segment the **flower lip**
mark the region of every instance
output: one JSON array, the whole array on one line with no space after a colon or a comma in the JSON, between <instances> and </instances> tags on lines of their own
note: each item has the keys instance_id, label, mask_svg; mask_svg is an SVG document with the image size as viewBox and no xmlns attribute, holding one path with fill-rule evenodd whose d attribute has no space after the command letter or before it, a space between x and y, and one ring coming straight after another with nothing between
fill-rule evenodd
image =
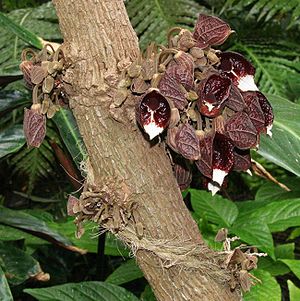
<instances>
[{"instance_id":1,"label":"flower lip","mask_svg":"<svg viewBox=\"0 0 300 301\"><path fill-rule=\"evenodd\" d=\"M200 111L203 115L210 117L215 117L220 114L225 104L226 99L228 99L230 92L231 84L231 80L218 74L213 74L204 82L199 85L198 91L199 99L197 104Z\"/></svg>"},{"instance_id":2,"label":"flower lip","mask_svg":"<svg viewBox=\"0 0 300 301\"><path fill-rule=\"evenodd\" d=\"M150 140L151 140L158 135L164 131L168 126L170 121L171 113L171 109L169 104L167 100L157 89L154 89L149 92L143 97L138 105L136 112L137 116L137 120L142 127L149 136Z\"/></svg>"},{"instance_id":3,"label":"flower lip","mask_svg":"<svg viewBox=\"0 0 300 301\"><path fill-rule=\"evenodd\" d=\"M220 61L219 68L222 72L223 75L231 79L236 86L242 91L259 91L254 81L255 69L253 65L242 55L238 53L228 51L230 52L222 52L218 54Z\"/></svg>"}]
</instances>

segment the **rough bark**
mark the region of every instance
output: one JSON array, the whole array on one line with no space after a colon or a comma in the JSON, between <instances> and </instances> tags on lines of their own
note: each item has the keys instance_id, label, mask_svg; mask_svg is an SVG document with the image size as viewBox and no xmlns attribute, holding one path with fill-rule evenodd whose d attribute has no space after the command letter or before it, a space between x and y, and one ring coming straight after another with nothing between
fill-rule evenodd
<instances>
[{"instance_id":1,"label":"rough bark","mask_svg":"<svg viewBox=\"0 0 300 301\"><path fill-rule=\"evenodd\" d=\"M183 201L163 145L158 143L150 145L137 127L125 122L119 122L114 119L109 109L120 74L120 70L137 56L139 51L137 38L131 26L122 0L53 0L59 18L61 31L64 38L64 53L71 64L64 80L70 84L71 106L87 149L89 158L88 181L100 189L109 182L112 196L118 191L137 205L133 215L128 224L117 232L117 236L130 246L134 250L138 263L152 287L157 299L162 301L197 300L241 300L239 291L231 292L226 280L229 275L219 267L213 252L204 245L197 226L191 217Z\"/></svg>"}]
</instances>

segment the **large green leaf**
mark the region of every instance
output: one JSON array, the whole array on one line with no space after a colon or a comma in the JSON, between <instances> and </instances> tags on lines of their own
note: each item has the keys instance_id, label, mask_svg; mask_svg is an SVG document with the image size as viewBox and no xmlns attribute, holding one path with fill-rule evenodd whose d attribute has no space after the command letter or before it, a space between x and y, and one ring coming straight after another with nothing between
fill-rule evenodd
<instances>
[{"instance_id":1,"label":"large green leaf","mask_svg":"<svg viewBox=\"0 0 300 301\"><path fill-rule=\"evenodd\" d=\"M289 290L290 301L299 301L300 299L300 290L296 285L295 287L294 283L289 280L287 281Z\"/></svg>"},{"instance_id":2,"label":"large green leaf","mask_svg":"<svg viewBox=\"0 0 300 301\"><path fill-rule=\"evenodd\" d=\"M295 257L294 251L295 249L295 243L289 243L285 244L281 244L276 246L275 250L275 254L276 258L285 259L294 259Z\"/></svg>"},{"instance_id":3,"label":"large green leaf","mask_svg":"<svg viewBox=\"0 0 300 301\"><path fill-rule=\"evenodd\" d=\"M0 265L0 300L5 301L13 301L13 297L10 290L7 280L3 271Z\"/></svg>"},{"instance_id":4,"label":"large green leaf","mask_svg":"<svg viewBox=\"0 0 300 301\"><path fill-rule=\"evenodd\" d=\"M297 277L299 280L300 278L300 260L298 259L281 259L281 261L287 265L290 269Z\"/></svg>"},{"instance_id":5,"label":"large green leaf","mask_svg":"<svg viewBox=\"0 0 300 301\"><path fill-rule=\"evenodd\" d=\"M25 139L22 125L14 125L0 132L0 158L1 158L7 155L15 152L19 150L25 143Z\"/></svg>"},{"instance_id":6,"label":"large green leaf","mask_svg":"<svg viewBox=\"0 0 300 301\"><path fill-rule=\"evenodd\" d=\"M283 200L287 199L300 197L300 178L292 177L294 178L290 177L288 178L283 180L282 182L287 185L287 187L292 190L288 192L275 183L266 183L259 188L255 196L255 201L265 202L266 203L278 200Z\"/></svg>"},{"instance_id":7,"label":"large green leaf","mask_svg":"<svg viewBox=\"0 0 300 301\"><path fill-rule=\"evenodd\" d=\"M35 34L30 31L24 27L18 24L1 12L0 13L0 25L20 38L26 43L27 43L39 49L43 47L41 38L40 38Z\"/></svg>"},{"instance_id":8,"label":"large green leaf","mask_svg":"<svg viewBox=\"0 0 300 301\"><path fill-rule=\"evenodd\" d=\"M7 16L16 23L29 30L36 35L43 38L44 40L53 41L59 41L61 37L56 14L51 1L36 8L20 9L10 12ZM0 28L0 76L4 76L21 75L22 73L19 69L19 65L21 61L21 50L29 46L29 43L26 43L13 33L10 32L2 26Z\"/></svg>"},{"instance_id":9,"label":"large green leaf","mask_svg":"<svg viewBox=\"0 0 300 301\"><path fill-rule=\"evenodd\" d=\"M156 301L155 295L154 294L152 290L150 285L146 285L146 286L143 292L140 297L141 301Z\"/></svg>"},{"instance_id":10,"label":"large green leaf","mask_svg":"<svg viewBox=\"0 0 300 301\"><path fill-rule=\"evenodd\" d=\"M49 176L54 174L56 169L58 166L55 159L53 151L47 140L44 140L39 148L24 148L13 157L11 161L11 165L15 167L12 173L27 177L27 193L30 195L34 187L37 182L42 179L47 179ZM50 130L51 129L47 128L47 137L49 134ZM50 135L54 138L56 136Z\"/></svg>"},{"instance_id":11,"label":"large green leaf","mask_svg":"<svg viewBox=\"0 0 300 301\"><path fill-rule=\"evenodd\" d=\"M4 112L4 111L13 109L20 106L24 106L27 104L31 102L29 94L22 93L19 91L12 91L2 90L4 91L0 91L0 112Z\"/></svg>"},{"instance_id":12,"label":"large green leaf","mask_svg":"<svg viewBox=\"0 0 300 301\"><path fill-rule=\"evenodd\" d=\"M252 201L252 211L248 210L248 208L240 208L240 214L237 219L235 225L237 227L247 224L251 221L257 223L262 223L267 224L272 232L280 231L284 231L289 227L296 226L300 226L300 198L295 199L290 199L282 201L277 201L261 206L260 202Z\"/></svg>"},{"instance_id":13,"label":"large green leaf","mask_svg":"<svg viewBox=\"0 0 300 301\"><path fill-rule=\"evenodd\" d=\"M37 275L38 274L42 273L41 267L37 261L31 256L27 254L23 251L14 247L11 245L0 241L0 264L3 264L2 268L5 270L5 273L9 283L13 285L18 285L22 283L26 280Z\"/></svg>"},{"instance_id":14,"label":"large green leaf","mask_svg":"<svg viewBox=\"0 0 300 301\"><path fill-rule=\"evenodd\" d=\"M57 223L53 221L47 224L53 229L55 229L60 233L66 237L76 246L83 249L87 250L88 252L97 253L98 235L98 227L95 223L89 222L91 223L85 223L84 228L85 228L85 232L80 239L75 238L75 233L76 227L74 223L74 218L70 217L63 223ZM129 257L129 251L121 241L117 239L114 235L108 233L106 234L105 249L105 255Z\"/></svg>"},{"instance_id":15,"label":"large green leaf","mask_svg":"<svg viewBox=\"0 0 300 301\"><path fill-rule=\"evenodd\" d=\"M112 284L101 282L94 282L71 283L51 287L47 288L35 289L25 289L24 292L28 293L40 301L72 301L76 300L85 301L136 301L140 300L130 292L121 287Z\"/></svg>"},{"instance_id":16,"label":"large green leaf","mask_svg":"<svg viewBox=\"0 0 300 301\"><path fill-rule=\"evenodd\" d=\"M249 245L254 246L265 252L274 259L274 250L273 239L269 228L266 224L256 220L251 221L250 218L248 221L242 224L235 225L230 229L230 233L231 232L238 236L245 242Z\"/></svg>"},{"instance_id":17,"label":"large green leaf","mask_svg":"<svg viewBox=\"0 0 300 301\"><path fill-rule=\"evenodd\" d=\"M274 19L278 20L279 19L284 17L289 16L289 26L299 23L300 9L300 2L297 0L290 1L274 0L250 0L246 1L242 0L227 0L224 6L223 5L223 10L228 9L232 9L233 6L241 5L244 10L248 11L248 16L255 15L258 20L262 20L267 21Z\"/></svg>"},{"instance_id":18,"label":"large green leaf","mask_svg":"<svg viewBox=\"0 0 300 301\"><path fill-rule=\"evenodd\" d=\"M274 110L275 116L272 139L263 135L261 137L260 147L258 152L267 159L278 165L299 176L300 176L300 105L291 102L281 97L268 95L268 97Z\"/></svg>"},{"instance_id":19,"label":"large green leaf","mask_svg":"<svg viewBox=\"0 0 300 301\"><path fill-rule=\"evenodd\" d=\"M196 20L200 12L207 12L207 9L192 0L175 0L171 1L161 0L130 0L127 4L127 10L132 24L140 40L140 44L143 49L152 41L159 43L166 42L167 33L170 28L176 26L181 26L187 28L193 28Z\"/></svg>"},{"instance_id":20,"label":"large green leaf","mask_svg":"<svg viewBox=\"0 0 300 301\"><path fill-rule=\"evenodd\" d=\"M131 259L122 264L109 275L105 281L106 282L111 283L116 285L120 285L143 277L143 273L137 265L135 259Z\"/></svg>"},{"instance_id":21,"label":"large green leaf","mask_svg":"<svg viewBox=\"0 0 300 301\"><path fill-rule=\"evenodd\" d=\"M258 264L258 268L264 270L268 272L273 276L283 275L289 273L290 271L289 267L285 264L279 260L276 260L276 261L272 259L268 256L269 257L263 257L259 259Z\"/></svg>"},{"instance_id":22,"label":"large green leaf","mask_svg":"<svg viewBox=\"0 0 300 301\"><path fill-rule=\"evenodd\" d=\"M30 214L20 210L14 210L6 208L1 206L0 209L0 223L10 226L29 231L36 235L49 240L53 240L60 244L66 246L70 246L72 245L71 241L52 228L44 221Z\"/></svg>"},{"instance_id":23,"label":"large green leaf","mask_svg":"<svg viewBox=\"0 0 300 301\"><path fill-rule=\"evenodd\" d=\"M267 272L263 270L256 270L252 272L254 276L261 280L262 282L261 284L257 284L251 288L250 292L247 292L244 296L244 301L265 301L269 300L276 301L281 301L281 290L279 285L273 277Z\"/></svg>"},{"instance_id":24,"label":"large green leaf","mask_svg":"<svg viewBox=\"0 0 300 301\"><path fill-rule=\"evenodd\" d=\"M228 227L232 225L238 215L238 209L234 203L224 198L219 195L212 196L210 192L199 190L194 189L190 189L191 197L191 201L193 209L199 216L205 215L208 220L214 223L224 227Z\"/></svg>"},{"instance_id":25,"label":"large green leaf","mask_svg":"<svg viewBox=\"0 0 300 301\"><path fill-rule=\"evenodd\" d=\"M84 143L80 134L78 128L76 121L71 111L66 109L60 109L53 118L53 120L59 130L61 138L62 138L66 146L78 168L80 171L80 164L86 159L87 155L87 151L86 151Z\"/></svg>"}]
</instances>

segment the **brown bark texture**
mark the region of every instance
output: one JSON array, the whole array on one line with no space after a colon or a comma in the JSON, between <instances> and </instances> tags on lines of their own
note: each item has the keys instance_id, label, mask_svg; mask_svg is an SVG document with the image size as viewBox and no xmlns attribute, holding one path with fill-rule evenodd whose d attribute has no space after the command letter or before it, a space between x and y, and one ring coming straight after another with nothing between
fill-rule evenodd
<instances>
[{"instance_id":1,"label":"brown bark texture","mask_svg":"<svg viewBox=\"0 0 300 301\"><path fill-rule=\"evenodd\" d=\"M118 228L106 225L107 229L112 231L132 249L139 265L159 301L199 300L232 301L241 299L239 290L232 293L227 282L229 274L218 265L215 254L206 247L200 235L197 225L191 217L185 205L173 174L170 162L161 143L149 143L133 121L134 107L130 102L112 112L111 106L121 72L131 62L139 55L138 39L129 21L123 0L53 0L59 19L61 31L64 39L64 53L70 65L64 79L69 85L68 92L71 98L70 104L88 152L87 175L87 183L95 192L105 187L107 194L118 201L114 204L118 210L127 202L134 203L132 214L124 226Z\"/></svg>"}]
</instances>

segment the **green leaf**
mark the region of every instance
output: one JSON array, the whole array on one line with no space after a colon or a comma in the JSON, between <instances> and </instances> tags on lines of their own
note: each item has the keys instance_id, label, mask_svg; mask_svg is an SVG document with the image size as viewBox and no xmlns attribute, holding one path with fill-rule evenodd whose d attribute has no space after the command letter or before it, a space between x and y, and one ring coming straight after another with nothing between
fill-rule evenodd
<instances>
[{"instance_id":1,"label":"green leaf","mask_svg":"<svg viewBox=\"0 0 300 301\"><path fill-rule=\"evenodd\" d=\"M54 174L54 172L57 167L53 151L47 140L44 140L39 148L24 148L13 157L10 162L13 167L14 165L13 173L22 176L27 175L27 193L30 195L35 185L39 180L48 178L49 176ZM49 134L49 130L51 129L47 128L47 137Z\"/></svg>"},{"instance_id":2,"label":"green leaf","mask_svg":"<svg viewBox=\"0 0 300 301\"><path fill-rule=\"evenodd\" d=\"M20 210L14 210L6 208L7 207L0 206L0 223L10 226L25 230L30 231L43 238L57 241L57 242L66 246L72 245L71 241L59 233L48 226L44 221L33 216Z\"/></svg>"},{"instance_id":3,"label":"green leaf","mask_svg":"<svg viewBox=\"0 0 300 301\"><path fill-rule=\"evenodd\" d=\"M3 271L0 265L0 300L5 301L13 301L13 297L10 290L7 280Z\"/></svg>"},{"instance_id":4,"label":"green leaf","mask_svg":"<svg viewBox=\"0 0 300 301\"><path fill-rule=\"evenodd\" d=\"M250 292L247 292L244 296L244 301L265 301L269 300L276 301L281 301L281 290L279 285L275 279L267 272L263 270L256 270L250 273L252 273L252 274L263 282L260 285L259 283L254 286L252 286Z\"/></svg>"},{"instance_id":5,"label":"green leaf","mask_svg":"<svg viewBox=\"0 0 300 301\"><path fill-rule=\"evenodd\" d=\"M51 287L47 288L35 289L27 289L23 290L40 301L72 301L76 300L85 301L138 301L139 299L130 292L121 287L112 284L101 282L94 282L71 283Z\"/></svg>"},{"instance_id":6,"label":"green leaf","mask_svg":"<svg viewBox=\"0 0 300 301\"><path fill-rule=\"evenodd\" d=\"M276 258L285 259L294 259L295 255L294 253L295 247L295 243L286 243L288 244L283 244L276 246L275 250L275 254Z\"/></svg>"},{"instance_id":7,"label":"green leaf","mask_svg":"<svg viewBox=\"0 0 300 301\"><path fill-rule=\"evenodd\" d=\"M290 240L292 240L300 236L300 227L299 227L295 229L294 229L290 234L288 238Z\"/></svg>"},{"instance_id":8,"label":"green leaf","mask_svg":"<svg viewBox=\"0 0 300 301\"><path fill-rule=\"evenodd\" d=\"M244 223L240 223L236 225L235 224L230 228L230 232L238 236L245 242L250 245L254 246L265 252L274 259L274 250L273 239L269 228L266 224L261 222L258 220L253 220L253 223L250 219Z\"/></svg>"},{"instance_id":9,"label":"green leaf","mask_svg":"<svg viewBox=\"0 0 300 301\"><path fill-rule=\"evenodd\" d=\"M289 280L287 281L289 290L290 301L299 301L300 299L300 290L296 285L295 287L294 283Z\"/></svg>"},{"instance_id":10,"label":"green leaf","mask_svg":"<svg viewBox=\"0 0 300 301\"><path fill-rule=\"evenodd\" d=\"M60 41L61 37L56 14L53 6L51 2L48 2L36 8L21 9L15 10L6 15L15 23L25 28L30 29L31 32L45 40L52 41ZM22 40L13 33L9 32L2 26L0 26L0 76L6 76L23 75L19 68L19 64L21 63L21 54L22 50L30 45Z\"/></svg>"},{"instance_id":11,"label":"green leaf","mask_svg":"<svg viewBox=\"0 0 300 301\"><path fill-rule=\"evenodd\" d=\"M89 251L87 252L97 253L98 235L98 226L94 223L90 222L84 224L85 232L80 239L75 238L75 233L76 227L74 223L74 218L70 217L63 223L57 223L53 221L47 224L52 228L50 229L55 229L61 234L68 238L74 245L80 248ZM105 255L129 257L129 251L122 242L113 235L109 233L106 233L105 250Z\"/></svg>"},{"instance_id":12,"label":"green leaf","mask_svg":"<svg viewBox=\"0 0 300 301\"><path fill-rule=\"evenodd\" d=\"M267 224L272 232L284 231L289 227L296 226L300 226L300 198L295 199L290 199L282 201L277 201L267 204L260 205L261 202L252 201L252 211L247 208L240 208L240 214L236 221L235 226L241 226L250 222L248 221L253 221Z\"/></svg>"},{"instance_id":13,"label":"green leaf","mask_svg":"<svg viewBox=\"0 0 300 301\"><path fill-rule=\"evenodd\" d=\"M300 278L300 260L294 259L281 259L282 262L285 263L296 276L299 280Z\"/></svg>"},{"instance_id":14,"label":"green leaf","mask_svg":"<svg viewBox=\"0 0 300 301\"><path fill-rule=\"evenodd\" d=\"M278 200L282 200L300 197L300 189L299 185L300 179L295 177L290 177L288 178L283 180L282 182L287 185L287 187L292 190L288 192L275 183L266 183L259 188L255 196L255 201L258 201L263 202L266 204L270 202Z\"/></svg>"},{"instance_id":15,"label":"green leaf","mask_svg":"<svg viewBox=\"0 0 300 301\"><path fill-rule=\"evenodd\" d=\"M279 260L275 261L268 256L269 257L263 257L259 259L258 264L258 268L264 270L268 272L273 276L275 277L279 275L283 275L289 273L290 271L289 267L285 264Z\"/></svg>"},{"instance_id":16,"label":"green leaf","mask_svg":"<svg viewBox=\"0 0 300 301\"><path fill-rule=\"evenodd\" d=\"M122 264L109 275L105 281L106 282L111 283L116 285L120 285L143 277L143 273L137 265L135 259L131 259Z\"/></svg>"},{"instance_id":17,"label":"green leaf","mask_svg":"<svg viewBox=\"0 0 300 301\"><path fill-rule=\"evenodd\" d=\"M146 285L145 289L144 290L141 295L141 301L156 301L155 295L154 294L152 290L150 285Z\"/></svg>"},{"instance_id":18,"label":"green leaf","mask_svg":"<svg viewBox=\"0 0 300 301\"><path fill-rule=\"evenodd\" d=\"M175 0L171 1L161 0L130 0L126 5L129 17L134 28L139 37L141 48L145 49L148 44L153 41L159 44L165 42L168 30L173 27L180 26L191 29L193 28L199 13L203 13L208 11L207 9L192 0Z\"/></svg>"},{"instance_id":19,"label":"green leaf","mask_svg":"<svg viewBox=\"0 0 300 301\"><path fill-rule=\"evenodd\" d=\"M0 158L1 158L7 155L15 152L19 150L25 143L25 139L22 125L14 125L0 132Z\"/></svg>"},{"instance_id":20,"label":"green leaf","mask_svg":"<svg viewBox=\"0 0 300 301\"><path fill-rule=\"evenodd\" d=\"M76 121L71 111L66 109L61 109L54 115L53 119L59 131L60 135L64 142L79 170L81 170L80 165L87 157L87 152L84 143L80 134L78 128Z\"/></svg>"},{"instance_id":21,"label":"green leaf","mask_svg":"<svg viewBox=\"0 0 300 301\"><path fill-rule=\"evenodd\" d=\"M32 257L21 250L16 248L9 244L0 241L0 260L3 264L2 268L4 269L8 282L12 285L18 285L22 283L26 280L33 277L42 272L41 268L38 262Z\"/></svg>"},{"instance_id":22,"label":"green leaf","mask_svg":"<svg viewBox=\"0 0 300 301\"><path fill-rule=\"evenodd\" d=\"M212 194L208 192L194 189L190 189L191 197L191 201L193 209L199 216L205 215L208 220L214 223L224 227L228 227L233 224L238 214L238 210L235 204L227 199L223 198L219 195L212 196Z\"/></svg>"},{"instance_id":23,"label":"green leaf","mask_svg":"<svg viewBox=\"0 0 300 301\"><path fill-rule=\"evenodd\" d=\"M9 18L4 14L0 12L0 26L7 29L27 43L39 49L43 48L42 39L27 29L25 27L21 26Z\"/></svg>"},{"instance_id":24,"label":"green leaf","mask_svg":"<svg viewBox=\"0 0 300 301\"><path fill-rule=\"evenodd\" d=\"M4 111L13 109L20 106L24 106L30 103L30 96L26 94L22 93L21 93L18 91L9 91L3 90L5 91L0 91L0 112L4 112Z\"/></svg>"},{"instance_id":25,"label":"green leaf","mask_svg":"<svg viewBox=\"0 0 300 301\"><path fill-rule=\"evenodd\" d=\"M299 176L300 176L300 110L300 105L291 102L281 97L268 95L268 97L274 110L275 117L273 129L273 137L271 138L261 135L260 145L258 153L265 157L267 159L274 163Z\"/></svg>"}]
</instances>

